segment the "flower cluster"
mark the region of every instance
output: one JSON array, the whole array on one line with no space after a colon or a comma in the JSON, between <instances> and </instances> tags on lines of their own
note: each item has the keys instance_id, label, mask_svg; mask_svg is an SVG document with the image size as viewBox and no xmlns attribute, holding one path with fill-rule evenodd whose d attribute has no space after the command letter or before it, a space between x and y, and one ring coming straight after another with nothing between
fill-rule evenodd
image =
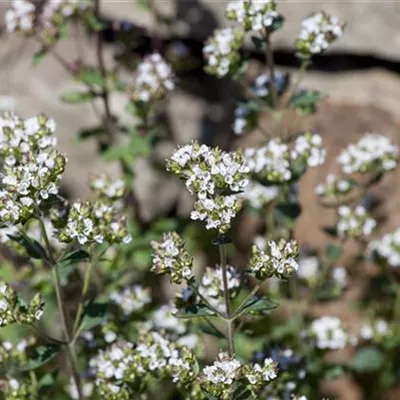
<instances>
[{"instance_id":1,"label":"flower cluster","mask_svg":"<svg viewBox=\"0 0 400 400\"><path fill-rule=\"evenodd\" d=\"M388 324L385 320L381 319L376 319L378 320L373 321L373 323L367 323L363 325L360 331L360 337L365 340L376 340L378 341L388 336L390 333L389 325Z\"/></svg>"},{"instance_id":2,"label":"flower cluster","mask_svg":"<svg viewBox=\"0 0 400 400\"><path fill-rule=\"evenodd\" d=\"M2 378L0 381L0 389L5 399L9 400L34 400L38 399L37 387L34 382L29 379L24 380L12 378L4 380Z\"/></svg>"},{"instance_id":3,"label":"flower cluster","mask_svg":"<svg viewBox=\"0 0 400 400\"><path fill-rule=\"evenodd\" d=\"M130 287L127 287L120 291L115 291L111 293L110 297L111 301L120 307L125 315L128 316L143 309L146 305L151 303L150 290L141 286L141 285L136 284Z\"/></svg>"},{"instance_id":4,"label":"flower cluster","mask_svg":"<svg viewBox=\"0 0 400 400\"><path fill-rule=\"evenodd\" d=\"M348 274L346 268L342 266L338 266L334 268L333 268L331 272L331 276L333 281L336 286L340 288L344 288L347 285L348 281Z\"/></svg>"},{"instance_id":5,"label":"flower cluster","mask_svg":"<svg viewBox=\"0 0 400 400\"><path fill-rule=\"evenodd\" d=\"M287 182L299 176L305 171L307 167L315 167L323 164L325 157L325 150L321 146L322 141L319 135L311 132L307 132L300 136L291 144L285 144L279 139L274 139L270 141L264 146L260 148L249 148L245 150L244 155L253 177L261 182L273 183L277 184Z\"/></svg>"},{"instance_id":6,"label":"flower cluster","mask_svg":"<svg viewBox=\"0 0 400 400\"><path fill-rule=\"evenodd\" d=\"M324 316L320 318L315 320L311 324L311 334L315 337L316 343L317 348L322 349L328 349L332 350L341 349L345 347L349 339L348 335L343 328L341 320L339 318L331 316Z\"/></svg>"},{"instance_id":7,"label":"flower cluster","mask_svg":"<svg viewBox=\"0 0 400 400\"><path fill-rule=\"evenodd\" d=\"M311 283L314 282L318 275L319 269L320 268L319 261L317 257L311 256L312 257L307 257L299 259L299 267L297 273L298 277L302 279Z\"/></svg>"},{"instance_id":8,"label":"flower cluster","mask_svg":"<svg viewBox=\"0 0 400 400\"><path fill-rule=\"evenodd\" d=\"M220 352L213 364L203 368L199 378L202 389L216 398L223 400L228 400L233 398L234 393L238 388L241 383L247 384L253 393L257 393L262 388L266 386L269 382L277 377L277 364L270 358L266 358L262 364L256 363L253 365L244 365L238 360L226 354L228 353Z\"/></svg>"},{"instance_id":9,"label":"flower cluster","mask_svg":"<svg viewBox=\"0 0 400 400\"><path fill-rule=\"evenodd\" d=\"M43 201L58 193L61 176L65 168L66 158L53 148L57 142L54 136L55 126L54 121L42 115L24 120L12 114L5 114L0 120L0 155L4 160L4 167L1 176L2 190L0 190L0 216L3 222L14 224L27 221Z\"/></svg>"},{"instance_id":10,"label":"flower cluster","mask_svg":"<svg viewBox=\"0 0 400 400\"><path fill-rule=\"evenodd\" d=\"M244 29L248 31L252 30L255 31L266 30L271 31L275 30L274 25L278 22L282 22L283 20L282 16L276 11L276 2L272 0L234 0L229 3L226 10L226 17L231 20L233 20L243 25Z\"/></svg>"},{"instance_id":11,"label":"flower cluster","mask_svg":"<svg viewBox=\"0 0 400 400\"><path fill-rule=\"evenodd\" d=\"M369 214L363 206L359 205L351 209L349 206L342 206L338 208L338 216L337 231L339 236L345 238L363 238L369 236L374 230L376 226L376 222Z\"/></svg>"},{"instance_id":12,"label":"flower cluster","mask_svg":"<svg viewBox=\"0 0 400 400\"><path fill-rule=\"evenodd\" d=\"M171 303L172 304L165 304L161 306L152 313L150 319L144 324L146 329L159 332L166 336L170 340L175 342L179 345L184 346L190 349L194 349L199 342L199 336L188 332L188 325L185 320L176 317L177 309L175 305Z\"/></svg>"},{"instance_id":13,"label":"flower cluster","mask_svg":"<svg viewBox=\"0 0 400 400\"><path fill-rule=\"evenodd\" d=\"M332 199L349 193L353 186L352 182L345 178L339 177L333 174L329 174L326 179L325 183L318 185L315 189L316 195L322 198Z\"/></svg>"},{"instance_id":14,"label":"flower cluster","mask_svg":"<svg viewBox=\"0 0 400 400\"><path fill-rule=\"evenodd\" d=\"M125 182L121 179L113 179L105 175L94 176L90 181L90 187L93 192L97 195L97 197L103 200L108 200L114 203L115 201L120 199L123 197L125 190Z\"/></svg>"},{"instance_id":15,"label":"flower cluster","mask_svg":"<svg viewBox=\"0 0 400 400\"><path fill-rule=\"evenodd\" d=\"M201 282L199 286L199 291L210 304L220 312L226 312L226 306L224 302L223 270L220 265L216 265L215 268L207 267L201 279ZM240 276L236 269L231 266L227 266L227 276L228 290L230 297L233 297L240 287L241 283Z\"/></svg>"},{"instance_id":16,"label":"flower cluster","mask_svg":"<svg viewBox=\"0 0 400 400\"><path fill-rule=\"evenodd\" d=\"M138 66L136 72L137 74L132 95L133 100L148 103L164 98L167 93L175 88L173 72L170 66L166 62L160 54L154 53L144 58L144 59Z\"/></svg>"},{"instance_id":17,"label":"flower cluster","mask_svg":"<svg viewBox=\"0 0 400 400\"><path fill-rule=\"evenodd\" d=\"M226 400L231 399L235 388L234 384L243 377L243 371L242 364L237 360L231 357L226 353L219 353L216 361L212 365L204 367L201 373L200 382L202 388L216 398Z\"/></svg>"},{"instance_id":18,"label":"flower cluster","mask_svg":"<svg viewBox=\"0 0 400 400\"><path fill-rule=\"evenodd\" d=\"M357 143L349 145L346 149L341 152L337 159L342 169L343 173L348 174L359 173L363 174L368 173L381 173L389 171L395 168L397 165L399 150L397 146L391 143L389 139L382 135L372 133L368 133L361 138Z\"/></svg>"},{"instance_id":19,"label":"flower cluster","mask_svg":"<svg viewBox=\"0 0 400 400\"><path fill-rule=\"evenodd\" d=\"M36 7L32 2L23 0L13 0L11 4L11 8L5 12L5 19L6 27L8 32L22 32L25 34L31 34L34 32L35 12Z\"/></svg>"},{"instance_id":20,"label":"flower cluster","mask_svg":"<svg viewBox=\"0 0 400 400\"><path fill-rule=\"evenodd\" d=\"M127 232L126 218L120 215L115 208L101 201L87 202L76 201L70 208L66 224L59 232L58 236L60 241L68 243L75 241L82 245L93 243L100 243L107 242L111 244L126 243L130 243L131 237Z\"/></svg>"},{"instance_id":21,"label":"flower cluster","mask_svg":"<svg viewBox=\"0 0 400 400\"><path fill-rule=\"evenodd\" d=\"M237 30L230 28L226 28L224 29L219 29L215 30L213 36L209 38L203 49L203 53L207 63L206 70L209 73L217 76L218 77L223 77L230 73L234 72L239 67L241 58L239 52L244 40L244 34L241 30Z\"/></svg>"},{"instance_id":22,"label":"flower cluster","mask_svg":"<svg viewBox=\"0 0 400 400\"><path fill-rule=\"evenodd\" d=\"M255 181L251 181L245 190L242 196L247 203L254 209L261 209L269 204L279 196L279 186L265 186Z\"/></svg>"},{"instance_id":23,"label":"flower cluster","mask_svg":"<svg viewBox=\"0 0 400 400\"><path fill-rule=\"evenodd\" d=\"M192 269L193 259L191 255L186 251L183 239L175 232L167 232L169 233L164 233L160 242L153 241L151 244L153 249L152 262L153 265L151 271L157 274L166 274L170 275L171 282L179 284L184 280L189 280L192 276Z\"/></svg>"},{"instance_id":24,"label":"flower cluster","mask_svg":"<svg viewBox=\"0 0 400 400\"><path fill-rule=\"evenodd\" d=\"M306 59L312 57L313 55L323 53L330 45L330 44L343 35L344 28L344 24L339 21L337 17L329 15L322 11L314 13L302 21L301 30L299 36L296 40L296 49L298 57Z\"/></svg>"},{"instance_id":25,"label":"flower cluster","mask_svg":"<svg viewBox=\"0 0 400 400\"><path fill-rule=\"evenodd\" d=\"M288 242L282 240L278 243L272 240L268 242L265 251L261 250L254 244L252 248L252 255L250 261L250 270L259 280L263 280L272 276L275 276L279 278L287 278L291 276L293 272L298 270L298 265L296 258L299 254L299 247L296 241L293 240Z\"/></svg>"},{"instance_id":26,"label":"flower cluster","mask_svg":"<svg viewBox=\"0 0 400 400\"><path fill-rule=\"evenodd\" d=\"M40 319L43 313L44 303L39 293L36 294L32 299L29 304L26 304L18 295L12 287L0 281L0 327L9 325L14 323L25 324L31 324Z\"/></svg>"},{"instance_id":27,"label":"flower cluster","mask_svg":"<svg viewBox=\"0 0 400 400\"><path fill-rule=\"evenodd\" d=\"M245 164L242 154L238 152L229 153L194 142L190 145L183 146L174 152L167 164L167 169L173 172L179 177L184 180L190 193L197 196L191 216L192 220L207 220L206 229L217 229L221 235L229 230L232 220L241 208L241 199L236 195L245 189L248 184L247 176L249 169Z\"/></svg>"},{"instance_id":28,"label":"flower cluster","mask_svg":"<svg viewBox=\"0 0 400 400\"><path fill-rule=\"evenodd\" d=\"M193 355L187 348L179 346L169 341L156 332L142 332L135 346L128 342L116 342L110 348L100 351L98 355L90 361L90 366L96 376L96 385L101 398L107 400L127 399L136 393L132 387L139 384L149 375L159 379L166 378L172 379L176 383L183 385L193 379L195 359Z\"/></svg>"},{"instance_id":29,"label":"flower cluster","mask_svg":"<svg viewBox=\"0 0 400 400\"><path fill-rule=\"evenodd\" d=\"M59 35L59 29L66 23L68 19L80 12L87 10L90 2L86 1L68 0L52 0L45 3L41 10L37 8L34 2L22 0L13 0L11 7L5 14L5 19L7 31L12 32L21 32L28 35L38 32L39 28L43 29L43 39L47 42L52 43Z\"/></svg>"},{"instance_id":30,"label":"flower cluster","mask_svg":"<svg viewBox=\"0 0 400 400\"><path fill-rule=\"evenodd\" d=\"M385 234L380 240L376 240L370 243L369 248L372 251L380 258L387 262L390 266L395 267L400 267L400 227L392 233Z\"/></svg>"},{"instance_id":31,"label":"flower cluster","mask_svg":"<svg viewBox=\"0 0 400 400\"><path fill-rule=\"evenodd\" d=\"M272 358L265 358L263 364L256 363L253 365L246 365L244 368L244 375L250 384L252 391L256 392L264 387L269 382L277 377L278 370L277 365Z\"/></svg>"}]
</instances>

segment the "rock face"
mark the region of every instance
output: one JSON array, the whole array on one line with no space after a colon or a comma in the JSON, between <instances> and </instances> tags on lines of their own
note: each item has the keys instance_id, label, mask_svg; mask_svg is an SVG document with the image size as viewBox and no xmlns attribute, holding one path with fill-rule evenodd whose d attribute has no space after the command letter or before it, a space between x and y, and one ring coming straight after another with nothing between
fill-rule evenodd
<instances>
[{"instance_id":1,"label":"rock face","mask_svg":"<svg viewBox=\"0 0 400 400\"><path fill-rule=\"evenodd\" d=\"M321 1L317 3L309 1L278 1L280 11L286 17L285 28L276 34L275 39L277 47L290 50L293 46L293 42L299 31L301 20L314 11L324 10L337 16L347 23L345 36L333 46L333 50L349 52L355 54L371 54L400 61L400 34L398 28L398 16L400 12L400 3L395 1L391 2L367 1ZM218 26L226 26L229 22L223 17L228 1L198 0L156 0L151 3L160 15L174 22L166 30L170 33L187 36L191 36L203 40ZM105 2L104 9L110 15L124 19L129 19L158 29L160 25L155 23L155 19L151 17L136 5L120 1Z\"/></svg>"}]
</instances>

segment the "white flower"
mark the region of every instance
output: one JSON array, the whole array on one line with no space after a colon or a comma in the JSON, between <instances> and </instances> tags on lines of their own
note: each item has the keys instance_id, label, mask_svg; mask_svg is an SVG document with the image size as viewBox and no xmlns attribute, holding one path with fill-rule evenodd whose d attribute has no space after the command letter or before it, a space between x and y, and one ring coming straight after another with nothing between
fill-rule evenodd
<instances>
[{"instance_id":1,"label":"white flower","mask_svg":"<svg viewBox=\"0 0 400 400\"><path fill-rule=\"evenodd\" d=\"M340 154L337 159L342 169L343 173L347 174L358 173L382 173L394 169L397 165L399 151L398 146L392 144L387 137L373 133L367 133L355 144L351 144L344 150Z\"/></svg>"},{"instance_id":2,"label":"white flower","mask_svg":"<svg viewBox=\"0 0 400 400\"><path fill-rule=\"evenodd\" d=\"M376 240L370 243L369 248L370 251L375 251L378 256L387 262L390 266L395 267L400 267L400 227L392 233L385 234L380 240Z\"/></svg>"},{"instance_id":3,"label":"white flower","mask_svg":"<svg viewBox=\"0 0 400 400\"><path fill-rule=\"evenodd\" d=\"M6 11L5 16L6 27L8 32L14 32L18 31L29 34L33 32L35 13L36 6L32 2L23 0L14 0L10 3L12 8Z\"/></svg>"},{"instance_id":4,"label":"white flower","mask_svg":"<svg viewBox=\"0 0 400 400\"><path fill-rule=\"evenodd\" d=\"M304 258L300 259L297 274L301 279L308 280L314 280L317 276L319 269L319 262L317 257L306 257L308 258Z\"/></svg>"},{"instance_id":5,"label":"white flower","mask_svg":"<svg viewBox=\"0 0 400 400\"><path fill-rule=\"evenodd\" d=\"M311 333L315 338L316 342L316 346L320 349L328 349L332 350L341 349L345 347L348 341L348 335L343 328L341 320L339 318L331 316L324 316L320 318L313 321L311 325Z\"/></svg>"},{"instance_id":6,"label":"white flower","mask_svg":"<svg viewBox=\"0 0 400 400\"><path fill-rule=\"evenodd\" d=\"M212 365L204 367L202 371L202 375L204 379L205 383L209 383L214 384L218 386L228 386L232 385L240 374L240 370L242 366L238 360L230 358L227 353L219 353L216 361Z\"/></svg>"},{"instance_id":7,"label":"white flower","mask_svg":"<svg viewBox=\"0 0 400 400\"><path fill-rule=\"evenodd\" d=\"M280 15L276 10L276 3L272 0L234 0L229 2L226 11L226 15L228 19L236 21L243 25L244 29L257 31L265 29L273 30L273 23L283 18Z\"/></svg>"},{"instance_id":8,"label":"white flower","mask_svg":"<svg viewBox=\"0 0 400 400\"><path fill-rule=\"evenodd\" d=\"M130 287L127 287L121 291L116 291L110 294L110 299L121 308L125 315L129 315L135 312L142 310L147 304L151 303L150 290L141 286L141 285L136 284Z\"/></svg>"},{"instance_id":9,"label":"white flower","mask_svg":"<svg viewBox=\"0 0 400 400\"><path fill-rule=\"evenodd\" d=\"M338 218L337 229L339 237L358 238L363 238L368 237L372 233L376 226L376 221L369 215L364 207L360 205L358 205L352 208L348 206L343 206L339 207L338 212Z\"/></svg>"},{"instance_id":10,"label":"white flower","mask_svg":"<svg viewBox=\"0 0 400 400\"><path fill-rule=\"evenodd\" d=\"M174 77L171 67L166 62L159 53L153 53L145 58L138 66L136 72L136 79L132 95L134 100L146 103L161 99L169 92L175 88Z\"/></svg>"},{"instance_id":11,"label":"white flower","mask_svg":"<svg viewBox=\"0 0 400 400\"><path fill-rule=\"evenodd\" d=\"M199 291L209 303L219 311L224 312L226 311L226 306L224 300L223 268L219 265L216 265L215 268L206 267L199 286ZM227 279L229 295L232 297L241 285L240 276L237 270L231 266L227 266Z\"/></svg>"},{"instance_id":12,"label":"white flower","mask_svg":"<svg viewBox=\"0 0 400 400\"><path fill-rule=\"evenodd\" d=\"M207 63L206 71L210 73L222 78L238 66L240 59L239 50L243 42L244 37L243 32L229 28L224 29L218 29L214 31L214 35L209 39L203 49L203 54Z\"/></svg>"},{"instance_id":13,"label":"white flower","mask_svg":"<svg viewBox=\"0 0 400 400\"><path fill-rule=\"evenodd\" d=\"M319 12L314 13L302 21L301 30L296 42L296 46L297 54L302 58L308 58L315 54L323 53L330 45L334 41L343 35L344 25L335 17L329 15L322 11Z\"/></svg>"},{"instance_id":14,"label":"white flower","mask_svg":"<svg viewBox=\"0 0 400 400\"><path fill-rule=\"evenodd\" d=\"M248 202L250 206L256 209L261 209L270 203L278 197L279 193L279 186L265 186L255 181L251 181L247 187L242 195L243 199Z\"/></svg>"}]
</instances>

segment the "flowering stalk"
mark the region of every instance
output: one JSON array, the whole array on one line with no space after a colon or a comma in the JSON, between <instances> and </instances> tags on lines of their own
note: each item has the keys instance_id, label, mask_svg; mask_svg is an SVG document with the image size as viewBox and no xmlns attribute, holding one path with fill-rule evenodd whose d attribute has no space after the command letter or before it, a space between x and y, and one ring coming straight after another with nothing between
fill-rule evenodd
<instances>
[{"instance_id":1,"label":"flowering stalk","mask_svg":"<svg viewBox=\"0 0 400 400\"><path fill-rule=\"evenodd\" d=\"M220 264L222 269L223 283L224 292L225 312L226 334L228 342L228 346L229 354L232 358L235 352L233 334L233 319L232 321L230 298L228 284L227 268L226 253L225 243L219 243Z\"/></svg>"},{"instance_id":2,"label":"flowering stalk","mask_svg":"<svg viewBox=\"0 0 400 400\"><path fill-rule=\"evenodd\" d=\"M53 255L51 246L46 230L44 223L42 218L39 218L39 222L41 231L45 244L49 261L53 274L53 278L55 283L55 287L57 302L58 307L65 338L67 343L65 347L66 349L68 358L71 365L72 373L72 377L78 392L78 396L79 400L83 399L83 396L81 386L81 381L76 358L73 341L71 343L71 338L68 327L66 319L64 304L62 299L61 290L60 278L57 263Z\"/></svg>"},{"instance_id":3,"label":"flowering stalk","mask_svg":"<svg viewBox=\"0 0 400 400\"><path fill-rule=\"evenodd\" d=\"M266 29L265 34L265 53L267 65L269 69L270 79L270 86L272 97L272 106L275 107L277 106L277 92L275 78L275 66L273 54L272 46L270 38L270 31Z\"/></svg>"}]
</instances>

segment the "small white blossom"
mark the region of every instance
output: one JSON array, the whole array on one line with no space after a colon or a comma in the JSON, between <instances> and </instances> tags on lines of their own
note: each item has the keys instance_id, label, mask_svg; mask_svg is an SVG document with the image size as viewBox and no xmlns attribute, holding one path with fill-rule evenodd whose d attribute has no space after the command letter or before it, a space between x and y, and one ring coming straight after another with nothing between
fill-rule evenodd
<instances>
[{"instance_id":1,"label":"small white blossom","mask_svg":"<svg viewBox=\"0 0 400 400\"><path fill-rule=\"evenodd\" d=\"M371 242L369 246L369 250L376 252L377 255L391 266L394 267L400 267L400 227L392 233L385 234L381 239Z\"/></svg>"},{"instance_id":2,"label":"small white blossom","mask_svg":"<svg viewBox=\"0 0 400 400\"><path fill-rule=\"evenodd\" d=\"M199 291L209 303L219 311L222 312L226 312L226 306L224 300L223 268L219 265L216 265L215 268L206 267L199 286ZM233 297L240 287L241 284L239 272L232 266L227 266L227 276L228 290L230 297Z\"/></svg>"},{"instance_id":3,"label":"small white blossom","mask_svg":"<svg viewBox=\"0 0 400 400\"><path fill-rule=\"evenodd\" d=\"M207 41L203 49L203 54L207 63L206 70L208 73L213 74L219 77L223 77L232 72L239 66L240 58L239 50L243 44L244 34L241 30L235 30L231 28L226 28L224 29L218 29L214 31L214 35Z\"/></svg>"},{"instance_id":4,"label":"small white blossom","mask_svg":"<svg viewBox=\"0 0 400 400\"><path fill-rule=\"evenodd\" d=\"M241 24L245 30L249 30L258 31L267 29L270 31L274 31L274 23L283 20L282 16L276 11L276 2L272 0L235 0L230 2L229 1L226 11L226 15L228 19L233 20Z\"/></svg>"},{"instance_id":5,"label":"small white blossom","mask_svg":"<svg viewBox=\"0 0 400 400\"><path fill-rule=\"evenodd\" d=\"M345 238L365 238L371 235L374 230L376 226L376 221L369 215L364 207L360 205L355 206L357 207L351 208L348 206L342 206L338 208L338 216L337 231L339 236Z\"/></svg>"},{"instance_id":6,"label":"small white blossom","mask_svg":"<svg viewBox=\"0 0 400 400\"><path fill-rule=\"evenodd\" d=\"M336 176L333 174L328 174L325 183L318 185L315 189L316 195L322 198L333 198L349 193L353 186L352 182L348 179Z\"/></svg>"},{"instance_id":7,"label":"small white blossom","mask_svg":"<svg viewBox=\"0 0 400 400\"><path fill-rule=\"evenodd\" d=\"M391 333L388 323L382 319L378 319L370 323L365 323L362 327L360 331L360 337L364 340L376 340L378 341L384 339Z\"/></svg>"},{"instance_id":8,"label":"small white blossom","mask_svg":"<svg viewBox=\"0 0 400 400\"><path fill-rule=\"evenodd\" d=\"M140 285L136 284L119 291L111 292L110 299L121 308L125 315L129 315L135 312L142 310L145 306L151 302L150 290L148 288L144 288Z\"/></svg>"},{"instance_id":9,"label":"small white blossom","mask_svg":"<svg viewBox=\"0 0 400 400\"><path fill-rule=\"evenodd\" d=\"M316 342L316 346L320 349L328 349L332 350L341 349L345 347L349 339L348 335L343 328L341 320L339 318L331 316L324 316L320 318L313 321L311 325L311 333L315 338Z\"/></svg>"},{"instance_id":10,"label":"small white blossom","mask_svg":"<svg viewBox=\"0 0 400 400\"><path fill-rule=\"evenodd\" d=\"M190 145L183 146L176 150L167 163L167 169L185 181L186 186L190 193L196 195L196 200L190 217L194 220L206 221L206 229L217 229L220 234L226 233L230 228L233 219L241 208L241 199L237 194L243 191L249 183L247 176L249 170L244 161L242 154L238 152L229 153L194 142Z\"/></svg>"},{"instance_id":11,"label":"small white blossom","mask_svg":"<svg viewBox=\"0 0 400 400\"><path fill-rule=\"evenodd\" d=\"M286 242L282 240L278 243L272 240L267 243L265 250L261 250L257 246L253 245L252 250L252 256L250 260L250 271L254 273L257 279L263 280L274 275L279 278L289 278L293 272L298 270L299 267L296 258L299 253L299 247L296 241L292 241Z\"/></svg>"},{"instance_id":12,"label":"small white blossom","mask_svg":"<svg viewBox=\"0 0 400 400\"><path fill-rule=\"evenodd\" d=\"M337 159L341 167L344 174L363 173L381 173L389 171L393 169L397 166L399 150L398 146L392 144L388 138L382 135L373 133L367 133L356 144L351 144L344 150L340 154Z\"/></svg>"},{"instance_id":13,"label":"small white blossom","mask_svg":"<svg viewBox=\"0 0 400 400\"><path fill-rule=\"evenodd\" d=\"M34 28L35 16L35 12L36 8L33 2L22 0L13 0L11 3L11 8L5 12L5 17L6 27L8 32L14 32L18 31L27 34L33 33Z\"/></svg>"},{"instance_id":14,"label":"small white blossom","mask_svg":"<svg viewBox=\"0 0 400 400\"><path fill-rule=\"evenodd\" d=\"M318 258L313 256L314 257L309 257L303 258L299 260L299 267L297 273L298 277L302 279L308 281L313 281L317 278L319 270L319 262Z\"/></svg>"},{"instance_id":15,"label":"small white blossom","mask_svg":"<svg viewBox=\"0 0 400 400\"><path fill-rule=\"evenodd\" d=\"M252 207L256 209L261 209L269 204L278 197L279 193L279 186L265 186L255 181L251 181L245 190L242 196L247 203Z\"/></svg>"},{"instance_id":16,"label":"small white blossom","mask_svg":"<svg viewBox=\"0 0 400 400\"><path fill-rule=\"evenodd\" d=\"M260 148L247 148L244 153L247 164L254 178L262 182L273 183L277 184L291 181L292 179L297 178L305 171L307 167L315 167L320 165L324 162L326 152L322 147L322 141L320 135L306 131L305 135L298 136L293 143L289 144L284 143L279 139L270 140L266 145Z\"/></svg>"},{"instance_id":17,"label":"small white blossom","mask_svg":"<svg viewBox=\"0 0 400 400\"><path fill-rule=\"evenodd\" d=\"M174 77L171 67L166 62L161 55L157 53L153 53L145 58L138 66L136 72L136 80L132 94L133 100L147 103L164 98L168 92L172 91L175 88Z\"/></svg>"},{"instance_id":18,"label":"small white blossom","mask_svg":"<svg viewBox=\"0 0 400 400\"><path fill-rule=\"evenodd\" d=\"M153 249L152 262L153 265L151 271L157 274L166 274L170 275L171 282L179 284L184 280L189 280L192 276L192 268L193 260L190 254L186 251L183 239L175 232L164 233L160 242L153 241L151 244Z\"/></svg>"},{"instance_id":19,"label":"small white blossom","mask_svg":"<svg viewBox=\"0 0 400 400\"><path fill-rule=\"evenodd\" d=\"M338 266L334 268L333 267L331 274L332 278L334 282L338 287L343 288L347 285L348 281L348 274L346 268L342 266Z\"/></svg>"},{"instance_id":20,"label":"small white blossom","mask_svg":"<svg viewBox=\"0 0 400 400\"><path fill-rule=\"evenodd\" d=\"M335 40L343 35L344 24L339 21L337 17L331 16L322 11L314 13L302 21L301 30L296 42L296 47L297 55L302 58L308 58L315 54L319 54L325 51Z\"/></svg>"}]
</instances>

